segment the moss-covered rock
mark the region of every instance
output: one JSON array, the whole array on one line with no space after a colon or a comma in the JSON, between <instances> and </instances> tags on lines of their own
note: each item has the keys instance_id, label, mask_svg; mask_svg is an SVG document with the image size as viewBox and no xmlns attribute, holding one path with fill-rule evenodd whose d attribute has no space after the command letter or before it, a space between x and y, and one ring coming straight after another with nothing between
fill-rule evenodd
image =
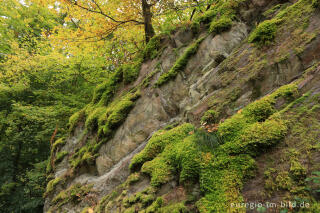
<instances>
[{"instance_id":1,"label":"moss-covered rock","mask_svg":"<svg viewBox=\"0 0 320 213\"><path fill-rule=\"evenodd\" d=\"M67 154L68 156L68 152L66 151L60 151L62 152L58 152L54 161L56 165L57 164L60 163L64 158Z\"/></svg>"},{"instance_id":2,"label":"moss-covered rock","mask_svg":"<svg viewBox=\"0 0 320 213\"><path fill-rule=\"evenodd\" d=\"M114 132L124 121L140 95L140 91L131 91L125 95L115 100L107 106L104 106L100 104L96 105L88 105L85 110L86 117L85 125L86 129L92 132L97 132L99 138L94 138L87 142L85 146L81 147L76 153L71 156L70 162L73 168L75 168L85 163L89 165L93 164L96 157L98 156L97 153L101 146L109 139L113 136Z\"/></svg>"},{"instance_id":3,"label":"moss-covered rock","mask_svg":"<svg viewBox=\"0 0 320 213\"><path fill-rule=\"evenodd\" d=\"M150 39L150 40L147 44L145 48L143 53L144 59L154 59L158 56L159 52L161 45L160 47L161 42L161 38L164 36L160 34L161 35L157 35Z\"/></svg>"},{"instance_id":4,"label":"moss-covered rock","mask_svg":"<svg viewBox=\"0 0 320 213\"><path fill-rule=\"evenodd\" d=\"M53 198L52 202L54 203L54 207L52 208L58 208L65 204L70 202L77 203L81 202L82 198L89 194L92 189L93 185L88 185L74 184L67 189L63 191L61 191L58 195Z\"/></svg>"},{"instance_id":5,"label":"moss-covered rock","mask_svg":"<svg viewBox=\"0 0 320 213\"><path fill-rule=\"evenodd\" d=\"M230 17L224 16L216 20L211 22L209 31L212 33L216 34L220 34L221 33L230 30L232 26L232 19Z\"/></svg>"},{"instance_id":6,"label":"moss-covered rock","mask_svg":"<svg viewBox=\"0 0 320 213\"><path fill-rule=\"evenodd\" d=\"M53 191L57 185L64 182L64 179L62 178L56 178L48 182L46 189L46 192L44 193L44 197L48 196L52 191L53 193Z\"/></svg>"},{"instance_id":7,"label":"moss-covered rock","mask_svg":"<svg viewBox=\"0 0 320 213\"><path fill-rule=\"evenodd\" d=\"M194 127L190 124L184 124L168 131L161 130L154 134L152 137L149 141L144 150L135 156L132 160L130 165L130 169L133 171L140 169L141 167L144 163L153 159L164 150L167 144L172 143L177 143L187 136L190 132L194 130Z\"/></svg>"},{"instance_id":8,"label":"moss-covered rock","mask_svg":"<svg viewBox=\"0 0 320 213\"><path fill-rule=\"evenodd\" d=\"M213 110L207 110L209 111L205 112L201 119L201 122L204 123L215 123L219 120L217 120L219 116L219 113L217 111Z\"/></svg>"},{"instance_id":9,"label":"moss-covered rock","mask_svg":"<svg viewBox=\"0 0 320 213\"><path fill-rule=\"evenodd\" d=\"M275 19L271 20L269 20L265 21L258 25L256 29L252 32L249 38L249 42L257 44L259 46L267 45L271 43L275 38L277 30L277 24L279 21Z\"/></svg>"},{"instance_id":10,"label":"moss-covered rock","mask_svg":"<svg viewBox=\"0 0 320 213\"><path fill-rule=\"evenodd\" d=\"M184 52L178 59L173 66L168 72L162 74L157 81L155 85L159 87L160 86L166 83L170 80L174 79L178 74L180 72L184 71L185 67L186 67L189 60L191 56L193 56L197 51L199 46L203 40L205 38L200 38L188 47L187 48Z\"/></svg>"},{"instance_id":11,"label":"moss-covered rock","mask_svg":"<svg viewBox=\"0 0 320 213\"><path fill-rule=\"evenodd\" d=\"M298 94L296 84L290 84L282 87L271 94L249 105L230 118L221 123L218 129L218 134L223 138L222 143L218 143L214 146L210 145L210 134L196 129L191 124L184 124L169 130L161 130L152 137L143 151L134 157L130 166L132 170L137 171L141 168L141 172L148 174L151 179L151 186L158 187L172 180L174 176L179 176L179 183L184 184L199 181L204 197L197 202L197 206L200 212L215 212L224 211L229 208L230 203L236 203L243 202L241 191L244 181L253 176L256 168L254 158L263 153L283 139L287 132L288 127L282 115L285 111L287 105L295 99ZM287 180L285 176L278 176L271 180L278 181L276 187L288 188L290 184L291 179ZM277 105L278 100L285 100L281 106ZM206 137L202 137L203 134L209 135ZM239 211L242 209L234 209L234 211Z\"/></svg>"}]
</instances>

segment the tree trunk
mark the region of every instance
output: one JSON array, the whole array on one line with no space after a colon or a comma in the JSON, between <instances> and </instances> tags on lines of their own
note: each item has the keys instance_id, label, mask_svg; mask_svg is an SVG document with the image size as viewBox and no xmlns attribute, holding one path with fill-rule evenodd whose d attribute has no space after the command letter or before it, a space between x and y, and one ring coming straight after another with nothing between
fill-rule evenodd
<instances>
[{"instance_id":1,"label":"tree trunk","mask_svg":"<svg viewBox=\"0 0 320 213\"><path fill-rule=\"evenodd\" d=\"M145 34L146 43L148 43L150 40L155 34L152 24L152 20L151 5L150 6L147 2L147 0L142 0L142 7L144 20Z\"/></svg>"}]
</instances>

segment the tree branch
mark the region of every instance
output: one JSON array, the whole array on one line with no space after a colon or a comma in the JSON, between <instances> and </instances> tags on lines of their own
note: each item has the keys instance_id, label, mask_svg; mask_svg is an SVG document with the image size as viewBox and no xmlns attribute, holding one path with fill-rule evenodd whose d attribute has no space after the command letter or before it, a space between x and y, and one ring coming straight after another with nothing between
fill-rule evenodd
<instances>
[{"instance_id":1,"label":"tree branch","mask_svg":"<svg viewBox=\"0 0 320 213\"><path fill-rule=\"evenodd\" d=\"M102 15L114 22L117 23L123 23L121 24L133 22L134 23L140 24L144 24L144 22L138 21L133 19L125 20L117 20L111 16L107 15L109 14L104 13L100 6L97 4L95 0L91 0L97 7L99 10L99 11L88 8L79 4L78 3L77 1L73 0L67 0L67 1L75 6L79 7L80 8L89 12L90 12Z\"/></svg>"}]
</instances>

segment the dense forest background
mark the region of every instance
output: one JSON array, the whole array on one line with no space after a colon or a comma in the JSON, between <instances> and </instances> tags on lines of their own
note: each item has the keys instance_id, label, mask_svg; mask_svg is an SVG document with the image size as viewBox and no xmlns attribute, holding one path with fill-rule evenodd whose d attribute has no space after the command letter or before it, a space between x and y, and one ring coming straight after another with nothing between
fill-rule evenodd
<instances>
[{"instance_id":1,"label":"dense forest background","mask_svg":"<svg viewBox=\"0 0 320 213\"><path fill-rule=\"evenodd\" d=\"M161 34L168 34L179 27L196 27L194 20L207 10L214 1L164 0L145 1L115 0L110 1L92 0L0 0L0 175L0 208L2 212L42 212L43 206L43 195L47 181L46 171L50 164L48 160L51 145L57 138L66 137L68 133L68 121L70 116L84 106L91 100L94 88L99 84L107 80L112 73L124 66L131 68L124 74L125 83L130 83L137 77L140 65L145 57L152 57L152 52L145 52L146 43L151 46L158 41Z\"/></svg>"}]
</instances>

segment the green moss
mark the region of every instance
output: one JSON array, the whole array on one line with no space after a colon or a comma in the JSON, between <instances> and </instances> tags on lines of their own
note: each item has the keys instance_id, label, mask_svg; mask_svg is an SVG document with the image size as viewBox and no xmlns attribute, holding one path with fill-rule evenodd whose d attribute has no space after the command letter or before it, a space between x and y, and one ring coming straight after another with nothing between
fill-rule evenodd
<instances>
[{"instance_id":1,"label":"green moss","mask_svg":"<svg viewBox=\"0 0 320 213\"><path fill-rule=\"evenodd\" d=\"M307 169L303 167L300 162L296 160L292 160L291 162L290 169L290 173L294 180L297 181L304 181L304 178L305 180L307 174L306 170Z\"/></svg>"},{"instance_id":2,"label":"green moss","mask_svg":"<svg viewBox=\"0 0 320 213\"><path fill-rule=\"evenodd\" d=\"M275 38L277 30L277 25L279 21L277 19L273 19L271 20L267 20L259 24L257 28L250 34L248 42L256 44L259 46L269 45Z\"/></svg>"},{"instance_id":3,"label":"green moss","mask_svg":"<svg viewBox=\"0 0 320 213\"><path fill-rule=\"evenodd\" d=\"M148 195L142 195L141 198L141 202L143 206L144 207L149 206L154 201L155 197L155 196L151 194L146 194Z\"/></svg>"},{"instance_id":4,"label":"green moss","mask_svg":"<svg viewBox=\"0 0 320 213\"><path fill-rule=\"evenodd\" d=\"M104 138L101 140L97 139L93 139L90 141L71 157L70 162L73 168L75 168L85 163L89 165L93 164L99 150L102 145L109 139L113 136L114 132L125 120L127 116L131 110L134 106L135 102L140 96L140 91L131 91L125 95L115 100L107 106L99 105L88 105L85 110L87 117L85 124L86 129L92 132L97 132L99 138Z\"/></svg>"},{"instance_id":5,"label":"green moss","mask_svg":"<svg viewBox=\"0 0 320 213\"><path fill-rule=\"evenodd\" d=\"M221 123L218 129L218 133L224 140L220 140L216 135L214 138L209 134L196 129L188 124L176 127L170 130L161 130L152 137L143 151L134 157L131 166L135 170L139 169L142 164L141 171L150 175L151 179L151 186L158 187L171 180L174 176L178 176L180 184L186 184L190 182L199 182L204 197L199 200L196 204L200 212L222 212L229 208L230 203L236 203L243 202L241 190L246 179L253 177L256 169L254 158L259 155L265 152L269 147L273 146L283 139L287 132L287 123L282 117L283 109L298 96L297 87L294 83L282 87L271 94L249 105L230 118ZM287 179L284 175L271 179L278 183L274 186L265 186L277 188L289 187L291 179ZM185 130L181 133L177 134L177 130ZM283 105L276 104L280 100ZM241 211L244 209L236 209L235 210Z\"/></svg>"},{"instance_id":6,"label":"green moss","mask_svg":"<svg viewBox=\"0 0 320 213\"><path fill-rule=\"evenodd\" d=\"M141 167L144 163L153 159L160 153L163 152L163 151L167 144L172 143L176 143L184 138L188 135L188 133L194 130L194 127L190 124L184 124L168 131L165 131L161 130L154 134L150 140L149 141L144 150L135 156L134 157L131 162L130 166L130 170L133 171L140 169Z\"/></svg>"},{"instance_id":7,"label":"green moss","mask_svg":"<svg viewBox=\"0 0 320 213\"><path fill-rule=\"evenodd\" d=\"M200 38L188 47L184 52L178 59L175 63L173 67L167 72L162 74L154 85L158 86L158 87L166 83L170 80L174 79L178 74L180 72L184 71L185 67L186 67L188 62L191 57L192 56L197 53L198 48L203 40L204 40L204 38Z\"/></svg>"},{"instance_id":8,"label":"green moss","mask_svg":"<svg viewBox=\"0 0 320 213\"><path fill-rule=\"evenodd\" d=\"M122 184L118 186L117 186L115 190L114 190L110 193L102 198L100 200L98 204L95 208L95 212L102 213L108 212L107 209L109 204L113 202L118 196L122 199L124 204L124 195L125 197L127 193L122 194L121 192L125 191L126 184Z\"/></svg>"},{"instance_id":9,"label":"green moss","mask_svg":"<svg viewBox=\"0 0 320 213\"><path fill-rule=\"evenodd\" d=\"M172 145L167 146L163 154L165 158L167 158L170 163L169 164L174 166L179 175L179 182L183 184L183 183L188 182L195 182L198 180L200 172L200 166L201 158L199 148L200 143L197 143L199 139L199 134L197 134L198 130L190 136L186 137L182 142Z\"/></svg>"},{"instance_id":10,"label":"green moss","mask_svg":"<svg viewBox=\"0 0 320 213\"><path fill-rule=\"evenodd\" d=\"M142 61L140 59L137 61L135 61L132 63L122 65L121 67L123 74L123 79L125 84L129 84L135 81L138 77L140 72Z\"/></svg>"},{"instance_id":11,"label":"green moss","mask_svg":"<svg viewBox=\"0 0 320 213\"><path fill-rule=\"evenodd\" d=\"M131 173L129 177L128 177L126 182L130 185L131 185L139 181L140 179L140 173L132 173L132 175Z\"/></svg>"},{"instance_id":12,"label":"green moss","mask_svg":"<svg viewBox=\"0 0 320 213\"><path fill-rule=\"evenodd\" d=\"M171 174L174 169L174 168L169 166L167 163L165 158L159 157L157 157L153 159L153 160L145 162L142 167L141 170L142 172L150 175L151 177L151 186L157 187L167 182L172 179L172 174Z\"/></svg>"},{"instance_id":13,"label":"green moss","mask_svg":"<svg viewBox=\"0 0 320 213\"><path fill-rule=\"evenodd\" d=\"M52 172L53 170L51 162L51 157L49 157L49 158L46 169L46 173L48 174Z\"/></svg>"},{"instance_id":14,"label":"green moss","mask_svg":"<svg viewBox=\"0 0 320 213\"><path fill-rule=\"evenodd\" d=\"M146 46L144 50L143 55L144 59L154 59L158 56L160 48L161 41L162 35L157 35L150 39L150 40Z\"/></svg>"},{"instance_id":15,"label":"green moss","mask_svg":"<svg viewBox=\"0 0 320 213\"><path fill-rule=\"evenodd\" d=\"M223 32L228 31L232 26L232 19L228 16L224 16L216 20L215 20L211 22L209 31L210 33L219 34Z\"/></svg>"},{"instance_id":16,"label":"green moss","mask_svg":"<svg viewBox=\"0 0 320 213\"><path fill-rule=\"evenodd\" d=\"M158 212L158 210L163 204L163 199L162 197L158 197L152 204L153 205L151 205L146 209L146 213L154 213Z\"/></svg>"},{"instance_id":17,"label":"green moss","mask_svg":"<svg viewBox=\"0 0 320 213\"><path fill-rule=\"evenodd\" d=\"M66 144L66 139L63 137L54 142L51 148L51 151L49 159L47 165L46 171L47 173L51 173L53 170L52 164L55 163L59 163L61 159L65 156L61 156L63 155L63 152L57 154L60 156L55 156L57 150ZM59 160L56 159L59 158Z\"/></svg>"},{"instance_id":18,"label":"green moss","mask_svg":"<svg viewBox=\"0 0 320 213\"><path fill-rule=\"evenodd\" d=\"M250 104L246 107L243 110L224 122L219 126L219 133L224 140L237 140L240 133L252 124L263 121L273 114L276 110L274 106L278 98L284 98L289 100L287 101L293 100L297 92L297 86L294 84L290 84L280 88L272 94Z\"/></svg>"},{"instance_id":19,"label":"green moss","mask_svg":"<svg viewBox=\"0 0 320 213\"><path fill-rule=\"evenodd\" d=\"M293 183L294 184L292 180L289 176L289 173L284 171L285 172L281 172L277 175L276 179L277 189L280 190L289 190L293 187Z\"/></svg>"},{"instance_id":20,"label":"green moss","mask_svg":"<svg viewBox=\"0 0 320 213\"><path fill-rule=\"evenodd\" d=\"M76 127L79 122L84 119L85 113L84 115L84 110L81 110L75 113L69 118L69 122L68 124L69 128L69 132L72 133Z\"/></svg>"},{"instance_id":21,"label":"green moss","mask_svg":"<svg viewBox=\"0 0 320 213\"><path fill-rule=\"evenodd\" d=\"M245 0L218 0L212 5L211 9L205 12L202 16L198 17L194 20L194 23L209 24L209 23L218 22L219 22L220 17L222 19L231 19L229 20L225 20L221 22L229 21L235 18L236 14L237 9L238 11L239 5Z\"/></svg>"},{"instance_id":22,"label":"green moss","mask_svg":"<svg viewBox=\"0 0 320 213\"><path fill-rule=\"evenodd\" d=\"M93 186L94 185L87 185L75 184L71 186L66 190L62 191L57 195L57 196L53 198L52 202L56 208L66 204L67 203L72 202L76 204L77 203L81 202L82 198L89 194Z\"/></svg>"},{"instance_id":23,"label":"green moss","mask_svg":"<svg viewBox=\"0 0 320 213\"><path fill-rule=\"evenodd\" d=\"M48 196L54 189L57 185L64 181L62 178L56 178L48 182L46 189L46 191L44 195L44 197Z\"/></svg>"},{"instance_id":24,"label":"green moss","mask_svg":"<svg viewBox=\"0 0 320 213\"><path fill-rule=\"evenodd\" d=\"M201 122L204 123L216 123L219 116L219 113L217 111L213 110L207 110L209 111L205 112L201 119Z\"/></svg>"},{"instance_id":25,"label":"green moss","mask_svg":"<svg viewBox=\"0 0 320 213\"><path fill-rule=\"evenodd\" d=\"M61 162L68 153L67 151L62 151L58 153L57 154L55 160L54 159L55 164L57 164Z\"/></svg>"},{"instance_id":26,"label":"green moss","mask_svg":"<svg viewBox=\"0 0 320 213\"><path fill-rule=\"evenodd\" d=\"M174 213L185 213L189 212L186 206L181 202L180 203L176 203L163 207L158 210L159 213L169 213L167 212Z\"/></svg>"},{"instance_id":27,"label":"green moss","mask_svg":"<svg viewBox=\"0 0 320 213\"><path fill-rule=\"evenodd\" d=\"M63 137L59 139L54 142L52 146L51 151L54 152L59 148L65 145L66 143L66 139Z\"/></svg>"},{"instance_id":28,"label":"green moss","mask_svg":"<svg viewBox=\"0 0 320 213\"><path fill-rule=\"evenodd\" d=\"M281 11L285 9L289 6L290 6L290 3L285 3L283 4L278 4L271 8L262 14L266 17L269 18L271 18Z\"/></svg>"},{"instance_id":29,"label":"green moss","mask_svg":"<svg viewBox=\"0 0 320 213\"><path fill-rule=\"evenodd\" d=\"M211 20L215 17L217 13L216 10L211 9L211 10L206 11L204 14L196 19L195 19L194 23L197 25L201 23L210 23Z\"/></svg>"},{"instance_id":30,"label":"green moss","mask_svg":"<svg viewBox=\"0 0 320 213\"><path fill-rule=\"evenodd\" d=\"M106 106L109 104L113 97L117 89L119 84L123 79L123 73L121 68L118 68L114 73L110 75L107 81L100 85L95 89L92 101L93 104L95 104L99 102L102 105Z\"/></svg>"},{"instance_id":31,"label":"green moss","mask_svg":"<svg viewBox=\"0 0 320 213\"><path fill-rule=\"evenodd\" d=\"M274 191L276 188L276 184L274 178L276 174L276 169L272 168L268 168L264 173L265 184L264 185L265 190L270 191Z\"/></svg>"}]
</instances>

